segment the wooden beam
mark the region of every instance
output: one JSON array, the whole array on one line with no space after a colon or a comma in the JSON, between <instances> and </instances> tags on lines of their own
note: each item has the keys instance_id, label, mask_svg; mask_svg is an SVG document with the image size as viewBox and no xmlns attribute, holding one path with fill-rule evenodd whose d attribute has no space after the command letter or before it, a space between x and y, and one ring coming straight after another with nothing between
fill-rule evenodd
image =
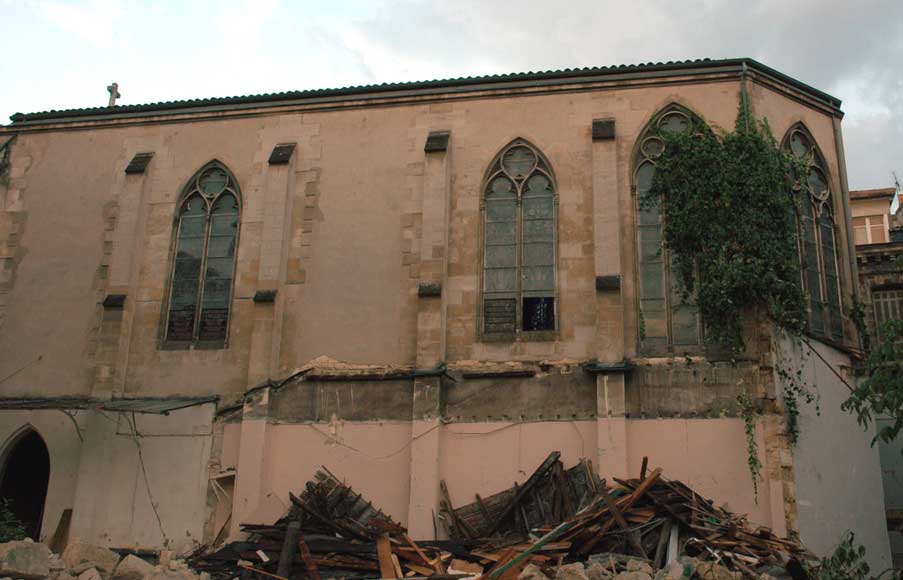
<instances>
[{"instance_id":1,"label":"wooden beam","mask_svg":"<svg viewBox=\"0 0 903 580\"><path fill-rule=\"evenodd\" d=\"M290 577L297 547L298 538L301 532L301 525L300 521L292 521L288 523L278 564L276 574L283 577Z\"/></svg>"},{"instance_id":2,"label":"wooden beam","mask_svg":"<svg viewBox=\"0 0 903 580\"><path fill-rule=\"evenodd\" d=\"M318 568L312 557L309 549L302 535L299 532L298 543L298 548L302 559L307 569L309 580L321 580Z\"/></svg>"},{"instance_id":3,"label":"wooden beam","mask_svg":"<svg viewBox=\"0 0 903 580\"><path fill-rule=\"evenodd\" d=\"M615 502L604 487L598 491L609 509L616 523L624 530L631 545L637 552L641 556L645 559L649 559L647 554L641 543L636 535L635 531L631 530Z\"/></svg>"},{"instance_id":4,"label":"wooden beam","mask_svg":"<svg viewBox=\"0 0 903 580\"><path fill-rule=\"evenodd\" d=\"M395 568L392 557L392 551L390 541L388 534L384 533L378 536L376 542L378 561L380 573L380 578L387 579L397 578Z\"/></svg>"}]
</instances>

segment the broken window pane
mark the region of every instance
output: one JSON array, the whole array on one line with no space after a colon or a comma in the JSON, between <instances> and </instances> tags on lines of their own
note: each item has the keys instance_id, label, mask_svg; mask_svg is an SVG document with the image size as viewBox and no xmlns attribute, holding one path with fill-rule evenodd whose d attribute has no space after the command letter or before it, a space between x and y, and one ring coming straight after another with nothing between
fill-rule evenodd
<instances>
[{"instance_id":1,"label":"broken window pane","mask_svg":"<svg viewBox=\"0 0 903 580\"><path fill-rule=\"evenodd\" d=\"M555 195L550 166L533 147L521 140L503 149L490 166L493 172L485 185L483 303L484 333L513 333L530 328L554 328L555 250ZM533 304L528 321L526 304ZM518 315L523 319L518 329ZM525 298L527 292L535 293Z\"/></svg>"},{"instance_id":2,"label":"broken window pane","mask_svg":"<svg viewBox=\"0 0 903 580\"><path fill-rule=\"evenodd\" d=\"M555 325L554 320L554 298L550 297L525 297L523 300L523 329L526 331L533 331L554 330Z\"/></svg>"}]
</instances>

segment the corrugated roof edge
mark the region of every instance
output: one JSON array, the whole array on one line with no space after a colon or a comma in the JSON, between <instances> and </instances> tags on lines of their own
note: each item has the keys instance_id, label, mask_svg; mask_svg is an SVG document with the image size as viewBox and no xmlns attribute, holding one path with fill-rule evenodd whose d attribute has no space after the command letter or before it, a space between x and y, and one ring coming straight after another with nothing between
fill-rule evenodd
<instances>
[{"instance_id":1,"label":"corrugated roof edge","mask_svg":"<svg viewBox=\"0 0 903 580\"><path fill-rule=\"evenodd\" d=\"M10 118L14 124L37 121L106 115L145 113L161 113L175 109L188 109L201 107L272 103L314 97L336 97L353 95L376 94L390 91L463 87L491 82L502 83L553 80L592 75L620 74L633 72L676 71L707 67L733 67L745 64L751 69L772 77L838 109L841 104L840 100L750 58L729 59L702 59L601 67L591 67L535 72L500 74L446 79L365 85L328 89L316 89L252 95L197 99L108 107L101 107L14 114Z\"/></svg>"}]
</instances>

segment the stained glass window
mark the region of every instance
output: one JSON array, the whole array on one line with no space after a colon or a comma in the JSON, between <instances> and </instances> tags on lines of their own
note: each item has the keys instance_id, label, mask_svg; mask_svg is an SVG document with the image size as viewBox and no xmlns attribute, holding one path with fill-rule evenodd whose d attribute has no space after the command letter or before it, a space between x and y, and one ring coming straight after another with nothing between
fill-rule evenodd
<instances>
[{"instance_id":1,"label":"stained glass window","mask_svg":"<svg viewBox=\"0 0 903 580\"><path fill-rule=\"evenodd\" d=\"M843 341L843 314L841 306L841 288L832 195L825 160L810 133L802 124L796 124L787 134L784 140L784 148L806 164L806 176L795 176L793 187L798 197L800 237L800 256L803 274L802 283L807 295L810 314L810 329L813 334Z\"/></svg>"},{"instance_id":2,"label":"stained glass window","mask_svg":"<svg viewBox=\"0 0 903 580\"><path fill-rule=\"evenodd\" d=\"M671 265L673 258L663 244L662 229L662 217L659 204L648 205L640 202L651 188L657 159L663 153L664 145L659 135L664 132L688 132L693 126L693 113L676 105L671 105L657 114L641 135L634 162L634 183L638 205L637 223L639 263L639 302L641 318L641 341L644 351L665 352L699 346L701 342L701 323L697 308L691 299L684 299L676 277L671 276Z\"/></svg>"},{"instance_id":3,"label":"stained glass window","mask_svg":"<svg viewBox=\"0 0 903 580\"><path fill-rule=\"evenodd\" d=\"M211 162L191 179L182 196L177 219L165 338L168 344L224 344L227 337L240 215L240 199L237 183L229 171L217 162Z\"/></svg>"},{"instance_id":4,"label":"stained glass window","mask_svg":"<svg viewBox=\"0 0 903 580\"><path fill-rule=\"evenodd\" d=\"M519 138L503 149L490 166L483 190L484 236L482 318L484 334L513 336L522 331L546 331L555 329L556 275L555 263L556 203L554 180L549 164L535 147Z\"/></svg>"}]
</instances>

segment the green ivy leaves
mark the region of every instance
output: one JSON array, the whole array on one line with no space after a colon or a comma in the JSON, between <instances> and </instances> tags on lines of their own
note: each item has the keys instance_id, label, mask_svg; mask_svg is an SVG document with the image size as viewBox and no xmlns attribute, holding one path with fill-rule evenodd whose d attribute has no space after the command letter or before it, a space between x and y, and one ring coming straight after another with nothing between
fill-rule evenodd
<instances>
[{"instance_id":1,"label":"green ivy leaves","mask_svg":"<svg viewBox=\"0 0 903 580\"><path fill-rule=\"evenodd\" d=\"M734 132L713 131L698 119L692 119L690 130L684 132L660 131L659 136L664 144L664 152L655 160L656 168L651 187L640 201L645 208L659 204L663 217L663 242L672 255L672 274L677 280L684 300L696 302L705 323L707 343L725 346L737 351L742 349L742 313L761 307L779 324L793 331L801 331L806 325L806 306L800 280L795 197L789 186L787 175L800 174L799 161L781 150L766 122L754 119L745 102L741 103Z\"/></svg>"}]
</instances>

